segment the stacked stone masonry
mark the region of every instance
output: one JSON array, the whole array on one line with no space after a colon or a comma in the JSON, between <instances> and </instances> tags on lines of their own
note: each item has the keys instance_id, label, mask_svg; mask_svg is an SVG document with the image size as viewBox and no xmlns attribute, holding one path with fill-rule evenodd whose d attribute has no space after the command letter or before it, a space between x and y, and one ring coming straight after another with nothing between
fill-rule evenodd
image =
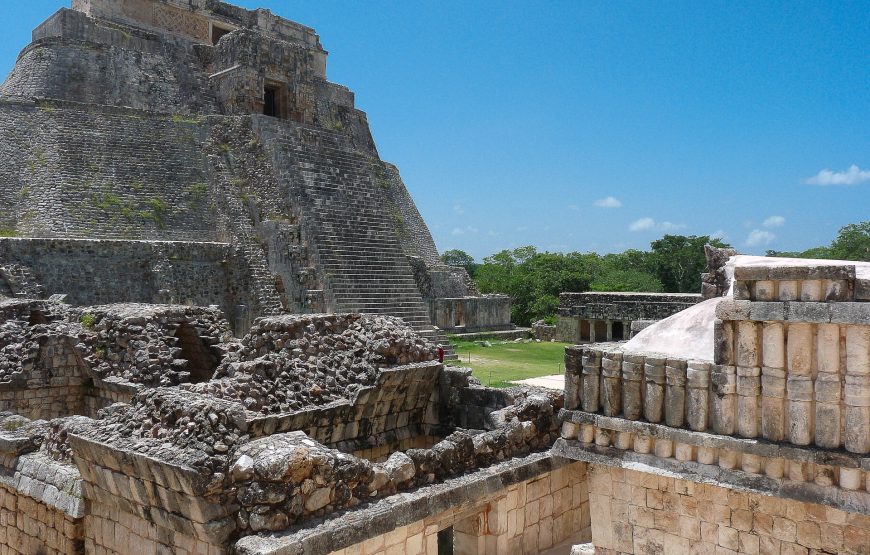
<instances>
[{"instance_id":1,"label":"stacked stone masonry","mask_svg":"<svg viewBox=\"0 0 870 555\"><path fill-rule=\"evenodd\" d=\"M590 464L590 496L593 538L598 553L706 553L866 553L870 530L870 444L870 394L862 381L870 372L870 312L863 291L867 286L848 263L797 266L752 264L743 267L738 263L734 269L734 295L716 303L711 360L694 360L653 352L633 352L618 344L578 346L566 349L566 394L562 430L553 452Z\"/></svg>"},{"instance_id":2,"label":"stacked stone masonry","mask_svg":"<svg viewBox=\"0 0 870 555\"><path fill-rule=\"evenodd\" d=\"M220 2L152 0L77 0L36 29L0 93L0 205L0 237L52 239L48 245L7 243L0 251L0 267L28 267L45 295L64 294L75 304L122 302L188 302L221 306L240 335L257 316L288 312L363 311L402 317L423 334L441 342L451 356L447 339L436 331L407 257L423 261L424 282L441 282L443 272L433 240L395 167L380 160L364 113L354 107L353 92L326 81L326 55L314 30L261 10L246 10ZM465 275L437 294L475 296L464 269L450 269ZM114 275L77 257L89 250L124 269ZM124 244L82 244L83 239L118 240ZM509 311L499 310L498 326L509 326ZM10 290L6 279L1 279L0 291ZM80 299L81 291L101 298Z\"/></svg>"},{"instance_id":3,"label":"stacked stone masonry","mask_svg":"<svg viewBox=\"0 0 870 555\"><path fill-rule=\"evenodd\" d=\"M437 555L443 552L445 540L444 530L452 530L452 547L454 553L493 553L537 554L570 540L580 544L591 538L586 469L584 463L573 463L532 480L509 486L492 499L481 500L472 508L460 508L432 515L423 520L397 528L390 532L338 551L333 551L331 555L370 555L415 554Z\"/></svg>"},{"instance_id":4,"label":"stacked stone masonry","mask_svg":"<svg viewBox=\"0 0 870 555\"><path fill-rule=\"evenodd\" d=\"M687 553L711 555L740 553L753 554L790 554L830 553L859 554L866 553L870 542L870 517L853 514L829 507L761 495L681 479L673 476L605 466L591 466L590 471L590 508L596 552L603 555L665 553Z\"/></svg>"},{"instance_id":5,"label":"stacked stone masonry","mask_svg":"<svg viewBox=\"0 0 870 555\"><path fill-rule=\"evenodd\" d=\"M556 332L556 337L559 341L575 343L616 341L629 339L634 321L662 320L701 301L701 294L643 293L607 293L588 292L584 293L561 293Z\"/></svg>"}]
</instances>

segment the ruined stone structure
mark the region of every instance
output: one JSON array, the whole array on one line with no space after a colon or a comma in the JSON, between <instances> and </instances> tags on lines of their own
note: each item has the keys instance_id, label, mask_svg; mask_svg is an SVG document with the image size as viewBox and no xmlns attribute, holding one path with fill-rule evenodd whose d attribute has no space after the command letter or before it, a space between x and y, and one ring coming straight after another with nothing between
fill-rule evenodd
<instances>
[{"instance_id":1,"label":"ruined stone structure","mask_svg":"<svg viewBox=\"0 0 870 555\"><path fill-rule=\"evenodd\" d=\"M433 320L458 327L497 328L507 299L478 297L465 272L440 265L430 236L394 167L381 161L351 92L325 80L326 55L313 31L262 10L248 11L213 0L77 0L38 28L0 92L0 313L0 554L263 554L318 555L566 553L572 543L601 554L870 553L870 264L743 257L713 251L704 291L708 298L620 294L564 295L560 326L574 342L617 339L636 323L686 309L646 328L627 343L585 344L567 348L565 394L531 388L485 389L464 369L439 364Z\"/></svg>"},{"instance_id":2,"label":"ruined stone structure","mask_svg":"<svg viewBox=\"0 0 870 555\"><path fill-rule=\"evenodd\" d=\"M536 553L563 542L588 540L590 532L585 464L552 458L548 450L558 435L562 394L523 388L496 390L481 387L466 369L446 368L436 360L436 347L395 317L354 314L293 315L259 318L244 339L235 339L218 309L168 305L114 305L75 307L50 301L13 299L0 301L0 410L0 545L5 553L293 553L368 552L438 553L439 547L455 546L455 553L499 552Z\"/></svg>"},{"instance_id":3,"label":"ruined stone structure","mask_svg":"<svg viewBox=\"0 0 870 555\"><path fill-rule=\"evenodd\" d=\"M562 435L553 452L588 464L592 536L596 553L870 553L870 302L870 264L735 257L730 263L734 279L731 296L714 298L650 327L626 344L569 347L566 356L566 393Z\"/></svg>"},{"instance_id":4,"label":"ruined stone structure","mask_svg":"<svg viewBox=\"0 0 870 555\"><path fill-rule=\"evenodd\" d=\"M356 108L352 91L326 80L327 54L313 30L261 10L250 11L214 0L76 0L37 28L0 91L0 238L0 289L17 296L65 295L72 304L131 302L218 305L238 333L244 333L257 316L285 313L361 312L399 316L427 337L438 338L426 299L474 297L465 270L443 266L429 232L394 166L380 160L364 113ZM505 310L494 310L494 319L504 318Z\"/></svg>"},{"instance_id":5,"label":"ruined stone structure","mask_svg":"<svg viewBox=\"0 0 870 555\"><path fill-rule=\"evenodd\" d=\"M639 321L657 321L683 310L701 301L701 294L648 293L616 293L586 292L584 293L561 293L560 304L557 314L557 322L556 337L558 341L574 343L614 341L629 339L633 323Z\"/></svg>"}]
</instances>

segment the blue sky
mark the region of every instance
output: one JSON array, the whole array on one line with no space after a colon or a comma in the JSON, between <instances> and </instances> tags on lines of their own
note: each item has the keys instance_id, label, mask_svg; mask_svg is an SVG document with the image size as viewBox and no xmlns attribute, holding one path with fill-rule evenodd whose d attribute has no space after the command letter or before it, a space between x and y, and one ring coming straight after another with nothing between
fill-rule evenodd
<instances>
[{"instance_id":1,"label":"blue sky","mask_svg":"<svg viewBox=\"0 0 870 555\"><path fill-rule=\"evenodd\" d=\"M870 2L720 2L458 1L236 0L239 5L270 8L278 14L315 28L329 54L329 79L355 90L358 107L367 112L382 159L397 164L440 249L461 248L480 258L502 249L532 244L543 250L612 252L644 247L665 233L720 234L744 253L763 253L765 249L795 250L828 243L842 225L870 218ZM5 6L0 72L7 73L34 26L66 2L30 0Z\"/></svg>"}]
</instances>

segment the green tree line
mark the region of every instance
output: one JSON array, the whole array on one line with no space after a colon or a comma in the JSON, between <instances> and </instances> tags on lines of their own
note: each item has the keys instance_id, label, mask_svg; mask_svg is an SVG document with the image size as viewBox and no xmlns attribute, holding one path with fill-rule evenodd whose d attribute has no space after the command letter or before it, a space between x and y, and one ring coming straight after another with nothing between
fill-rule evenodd
<instances>
[{"instance_id":1,"label":"green tree line","mask_svg":"<svg viewBox=\"0 0 870 555\"><path fill-rule=\"evenodd\" d=\"M650 251L630 250L615 254L582 253L578 252L562 253L539 252L533 245L499 252L488 257L480 264L462 250L449 250L442 255L444 263L466 268L482 293L502 293L512 298L512 321L520 325L527 325L538 319L553 319L559 304L559 293L566 292L602 291L641 292L698 292L700 288L700 274L707 268L703 246L707 243L722 247L729 246L716 239L706 236L667 235L651 244Z\"/></svg>"},{"instance_id":2,"label":"green tree line","mask_svg":"<svg viewBox=\"0 0 870 555\"><path fill-rule=\"evenodd\" d=\"M648 251L630 250L616 254L539 252L532 245L498 252L477 263L473 257L461 250L447 250L441 258L445 263L466 268L482 293L503 293L512 297L512 320L519 325L527 325L538 319L553 319L559 304L559 293L593 291L678 292L700 292L700 274L707 270L703 246L708 243L720 247L730 246L709 236L666 235L652 242ZM870 221L844 226L829 246L816 247L800 252L768 251L767 256L775 256L870 261Z\"/></svg>"},{"instance_id":3,"label":"green tree line","mask_svg":"<svg viewBox=\"0 0 870 555\"><path fill-rule=\"evenodd\" d=\"M870 261L870 221L846 225L840 229L836 238L827 246L814 247L803 251L767 251L768 256L825 259L857 261Z\"/></svg>"}]
</instances>

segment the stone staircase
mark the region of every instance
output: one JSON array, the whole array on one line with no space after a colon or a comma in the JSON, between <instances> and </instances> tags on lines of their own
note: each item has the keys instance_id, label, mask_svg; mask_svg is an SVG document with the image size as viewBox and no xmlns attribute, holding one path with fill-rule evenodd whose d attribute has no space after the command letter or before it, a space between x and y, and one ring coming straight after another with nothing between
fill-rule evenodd
<instances>
[{"instance_id":1,"label":"stone staircase","mask_svg":"<svg viewBox=\"0 0 870 555\"><path fill-rule=\"evenodd\" d=\"M360 312L398 316L420 333L443 346L446 354L452 358L453 351L445 335L432 326L426 304L423 300L402 247L397 229L401 224L399 215L389 213L384 196L372 179L372 160L349 145L346 137L336 133L285 122L260 121L264 144L272 148L281 181L290 187L291 201L301 215L309 242L316 253L331 309L340 312Z\"/></svg>"}]
</instances>

